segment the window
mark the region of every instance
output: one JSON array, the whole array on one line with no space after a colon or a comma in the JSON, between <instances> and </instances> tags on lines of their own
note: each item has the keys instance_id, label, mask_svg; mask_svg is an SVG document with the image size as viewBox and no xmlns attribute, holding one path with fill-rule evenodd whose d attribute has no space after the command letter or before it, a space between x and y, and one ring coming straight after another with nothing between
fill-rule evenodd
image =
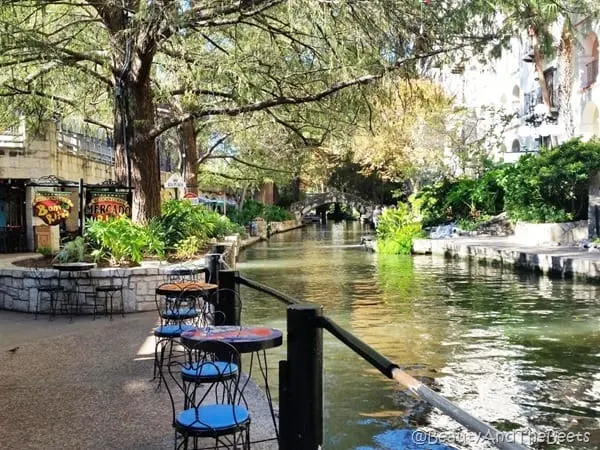
<instances>
[{"instance_id":1,"label":"window","mask_svg":"<svg viewBox=\"0 0 600 450\"><path fill-rule=\"evenodd\" d=\"M582 90L591 87L596 82L598 74L598 63L599 59L598 44L598 40L596 34L592 32L587 34L583 43L583 55L580 59L581 63L581 76Z\"/></svg>"}]
</instances>

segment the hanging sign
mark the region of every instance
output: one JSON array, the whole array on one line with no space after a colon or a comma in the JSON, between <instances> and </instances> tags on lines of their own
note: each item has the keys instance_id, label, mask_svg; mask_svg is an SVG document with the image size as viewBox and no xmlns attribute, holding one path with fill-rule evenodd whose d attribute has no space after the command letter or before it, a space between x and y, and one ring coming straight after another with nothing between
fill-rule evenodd
<instances>
[{"instance_id":1,"label":"hanging sign","mask_svg":"<svg viewBox=\"0 0 600 450\"><path fill-rule=\"evenodd\" d=\"M47 191L36 191L33 203L34 215L39 218L48 225L56 225L69 216L73 204L70 198L71 192Z\"/></svg>"},{"instance_id":2,"label":"hanging sign","mask_svg":"<svg viewBox=\"0 0 600 450\"><path fill-rule=\"evenodd\" d=\"M165 188L178 188L185 189L186 185L185 181L181 175L177 173L173 173L167 180L164 185Z\"/></svg>"},{"instance_id":3,"label":"hanging sign","mask_svg":"<svg viewBox=\"0 0 600 450\"><path fill-rule=\"evenodd\" d=\"M127 192L87 189L86 192L86 204L85 213L86 217L101 220L106 220L112 217L118 217L124 215L131 217L131 194Z\"/></svg>"}]
</instances>

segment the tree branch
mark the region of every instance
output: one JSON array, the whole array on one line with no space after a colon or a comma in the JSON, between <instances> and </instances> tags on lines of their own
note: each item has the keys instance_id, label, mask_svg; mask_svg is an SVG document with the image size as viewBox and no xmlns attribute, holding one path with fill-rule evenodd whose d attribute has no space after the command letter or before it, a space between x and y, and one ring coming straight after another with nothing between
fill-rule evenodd
<instances>
[{"instance_id":1,"label":"tree branch","mask_svg":"<svg viewBox=\"0 0 600 450\"><path fill-rule=\"evenodd\" d=\"M282 169L277 169L259 165L245 161L233 155L214 155L212 156L207 156L206 160L207 159L229 159L233 160L250 167L256 168L260 170L269 171L288 173L293 173L293 171Z\"/></svg>"}]
</instances>

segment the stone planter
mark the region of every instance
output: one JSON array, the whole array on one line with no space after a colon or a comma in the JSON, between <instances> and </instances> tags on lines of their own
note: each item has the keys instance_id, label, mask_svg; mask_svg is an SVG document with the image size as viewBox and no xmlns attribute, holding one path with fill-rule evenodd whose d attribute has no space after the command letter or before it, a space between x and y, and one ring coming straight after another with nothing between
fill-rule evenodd
<instances>
[{"instance_id":1,"label":"stone planter","mask_svg":"<svg viewBox=\"0 0 600 450\"><path fill-rule=\"evenodd\" d=\"M588 221L577 221L575 222L553 223L534 224L522 222L518 222L515 226L514 235L509 239L513 242L524 245L531 246L554 244L559 243L563 245L571 245L583 240L588 239Z\"/></svg>"}]
</instances>

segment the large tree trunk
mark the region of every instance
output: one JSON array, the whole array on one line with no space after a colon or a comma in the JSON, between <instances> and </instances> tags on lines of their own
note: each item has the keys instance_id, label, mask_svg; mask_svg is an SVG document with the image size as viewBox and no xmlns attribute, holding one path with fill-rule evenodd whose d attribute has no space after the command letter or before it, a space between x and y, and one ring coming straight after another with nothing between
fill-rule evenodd
<instances>
[{"instance_id":1,"label":"large tree trunk","mask_svg":"<svg viewBox=\"0 0 600 450\"><path fill-rule=\"evenodd\" d=\"M534 50L534 61L535 69L537 73L538 77L538 81L541 89L543 103L550 109L552 107L550 94L547 83L545 78L543 66L543 56L540 50L540 46L538 40L538 34L536 30L532 30L532 35L534 42L533 46Z\"/></svg>"},{"instance_id":2,"label":"large tree trunk","mask_svg":"<svg viewBox=\"0 0 600 450\"><path fill-rule=\"evenodd\" d=\"M559 81L559 98L560 116L563 128L565 141L574 136L575 131L573 114L573 110L571 105L572 93L572 89L574 80L573 65L573 37L568 23L565 23L562 30L558 56L559 60L558 68L560 68Z\"/></svg>"},{"instance_id":3,"label":"large tree trunk","mask_svg":"<svg viewBox=\"0 0 600 450\"><path fill-rule=\"evenodd\" d=\"M196 194L198 193L198 182L197 178L198 170L198 155L196 139L195 124L195 119L190 119L182 124L182 128L185 154L185 181L187 185L187 190Z\"/></svg>"},{"instance_id":4,"label":"large tree trunk","mask_svg":"<svg viewBox=\"0 0 600 450\"><path fill-rule=\"evenodd\" d=\"M133 201L132 216L133 220L139 223L146 223L152 218L160 215L160 193L161 183L157 149L154 140L149 138L149 132L154 124L154 104L151 87L149 73L153 55L147 55L135 61L134 70L122 81L123 93L126 99L126 108L120 108L117 103L115 115L116 169L117 180L125 185L129 182L128 165L126 161L130 160L131 182L133 189ZM129 156L124 146L123 129L126 129L129 152Z\"/></svg>"}]
</instances>

